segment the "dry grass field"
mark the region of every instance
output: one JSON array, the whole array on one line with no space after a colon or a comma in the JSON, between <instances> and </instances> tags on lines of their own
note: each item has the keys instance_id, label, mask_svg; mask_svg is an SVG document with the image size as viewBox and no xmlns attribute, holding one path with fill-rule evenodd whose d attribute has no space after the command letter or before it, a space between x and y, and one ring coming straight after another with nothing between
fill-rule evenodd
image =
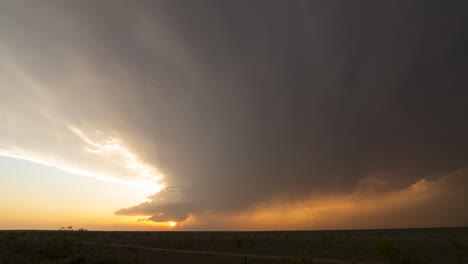
<instances>
[{"instance_id":1,"label":"dry grass field","mask_svg":"<svg viewBox=\"0 0 468 264\"><path fill-rule=\"evenodd\" d=\"M39 231L0 231L0 264L27 263L68 263L120 263L124 264L163 263L188 263L192 264L203 263L235 263L239 264L284 263L385 263L468 264L468 228L434 228L430 229L355 230L343 231L283 231L249 232L108 232L79 230Z\"/></svg>"}]
</instances>

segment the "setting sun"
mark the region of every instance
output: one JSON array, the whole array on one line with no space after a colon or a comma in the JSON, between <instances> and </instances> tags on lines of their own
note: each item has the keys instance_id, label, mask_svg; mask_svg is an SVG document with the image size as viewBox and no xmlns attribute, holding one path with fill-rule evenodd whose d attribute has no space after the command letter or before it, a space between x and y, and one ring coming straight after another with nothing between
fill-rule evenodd
<instances>
[{"instance_id":1,"label":"setting sun","mask_svg":"<svg viewBox=\"0 0 468 264\"><path fill-rule=\"evenodd\" d=\"M174 227L178 224L176 222L170 221L172 222L168 222L168 224L170 227Z\"/></svg>"}]
</instances>

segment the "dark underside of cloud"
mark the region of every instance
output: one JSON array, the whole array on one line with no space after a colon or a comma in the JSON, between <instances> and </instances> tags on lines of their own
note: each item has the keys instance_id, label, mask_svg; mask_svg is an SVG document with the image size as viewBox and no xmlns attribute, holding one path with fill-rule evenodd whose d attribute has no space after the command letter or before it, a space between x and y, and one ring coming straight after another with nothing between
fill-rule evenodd
<instances>
[{"instance_id":1,"label":"dark underside of cloud","mask_svg":"<svg viewBox=\"0 0 468 264\"><path fill-rule=\"evenodd\" d=\"M23 16L0 15L6 21L21 21L14 25L21 32L34 31L40 40L32 44L28 35L16 35L9 31L2 49L11 50L15 47L32 52L30 56L23 55L18 62L24 70L44 83L52 82L56 76L68 76L70 82L80 77L72 74L77 56L86 69L97 72L105 81L88 83L61 94L57 101L67 116L77 120L87 120L86 125L116 130L145 161L164 170L166 186L183 186L177 199L167 197L168 189L139 205L117 211L118 215L144 215L157 222L186 220L189 216L208 212L239 213L257 204L280 196L290 202L336 194L343 195L355 193L369 180L382 193L403 190L422 180L435 181L468 166L468 102L468 50L468 4L461 1L245 1L170 1L113 2L89 1L60 2L52 8L29 18L23 10ZM63 14L51 22L40 16ZM61 19L71 25L67 30L60 27ZM35 23L42 26L39 33L31 29ZM19 4L9 10L27 9Z\"/></svg>"},{"instance_id":2,"label":"dark underside of cloud","mask_svg":"<svg viewBox=\"0 0 468 264\"><path fill-rule=\"evenodd\" d=\"M158 149L160 162L168 172L168 181L176 185L184 185L192 189L191 202L207 210L239 210L285 192L289 199L298 199L316 193L353 192L362 178L379 176L387 183L385 191L405 188L423 178L431 179L467 166L468 157L467 144L468 123L464 120L468 110L466 102L468 78L466 67L467 21L464 14L466 6L452 6L448 3L401 1L382 4L369 1L358 4L344 1L323 3L314 1L247 3L220 1L188 4L175 1L164 6L200 72L196 77L179 75L171 88L176 98L169 107L175 118L161 131L150 124L148 130L160 134L167 147ZM172 210L141 210L142 215Z\"/></svg>"}]
</instances>

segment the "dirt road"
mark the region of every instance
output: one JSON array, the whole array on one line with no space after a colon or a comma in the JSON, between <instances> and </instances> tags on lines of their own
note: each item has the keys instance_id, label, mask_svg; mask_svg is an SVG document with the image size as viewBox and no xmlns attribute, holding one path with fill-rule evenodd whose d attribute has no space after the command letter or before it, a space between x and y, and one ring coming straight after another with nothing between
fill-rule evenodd
<instances>
[{"instance_id":1,"label":"dirt road","mask_svg":"<svg viewBox=\"0 0 468 264\"><path fill-rule=\"evenodd\" d=\"M82 242L88 244L99 244L116 247L123 247L138 248L144 250L158 251L162 251L174 253L191 254L197 254L211 256L209 255L220 256L225 256L253 258L272 259L287 259L294 260L297 258L289 256L267 255L263 255L243 253L222 252L212 251L194 250L176 249L160 248L139 246L127 244L104 243L86 242ZM365 262L360 262L344 260L331 259L317 258L313 258L313 263L321 263L344 264L350 264L354 263L365 264L385 264L387 263Z\"/></svg>"}]
</instances>

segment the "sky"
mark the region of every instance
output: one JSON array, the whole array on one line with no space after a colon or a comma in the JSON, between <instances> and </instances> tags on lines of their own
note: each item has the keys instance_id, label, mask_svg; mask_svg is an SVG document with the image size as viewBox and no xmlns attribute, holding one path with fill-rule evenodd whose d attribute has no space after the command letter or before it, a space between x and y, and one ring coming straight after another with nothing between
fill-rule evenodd
<instances>
[{"instance_id":1,"label":"sky","mask_svg":"<svg viewBox=\"0 0 468 264\"><path fill-rule=\"evenodd\" d=\"M468 226L468 172L468 50L468 4L462 1L344 1L282 1L278 0L236 1L219 0L97 1L45 0L36 2L19 0L0 2L0 229L55 229L69 225L95 230L291 230L396 228Z\"/></svg>"}]
</instances>

